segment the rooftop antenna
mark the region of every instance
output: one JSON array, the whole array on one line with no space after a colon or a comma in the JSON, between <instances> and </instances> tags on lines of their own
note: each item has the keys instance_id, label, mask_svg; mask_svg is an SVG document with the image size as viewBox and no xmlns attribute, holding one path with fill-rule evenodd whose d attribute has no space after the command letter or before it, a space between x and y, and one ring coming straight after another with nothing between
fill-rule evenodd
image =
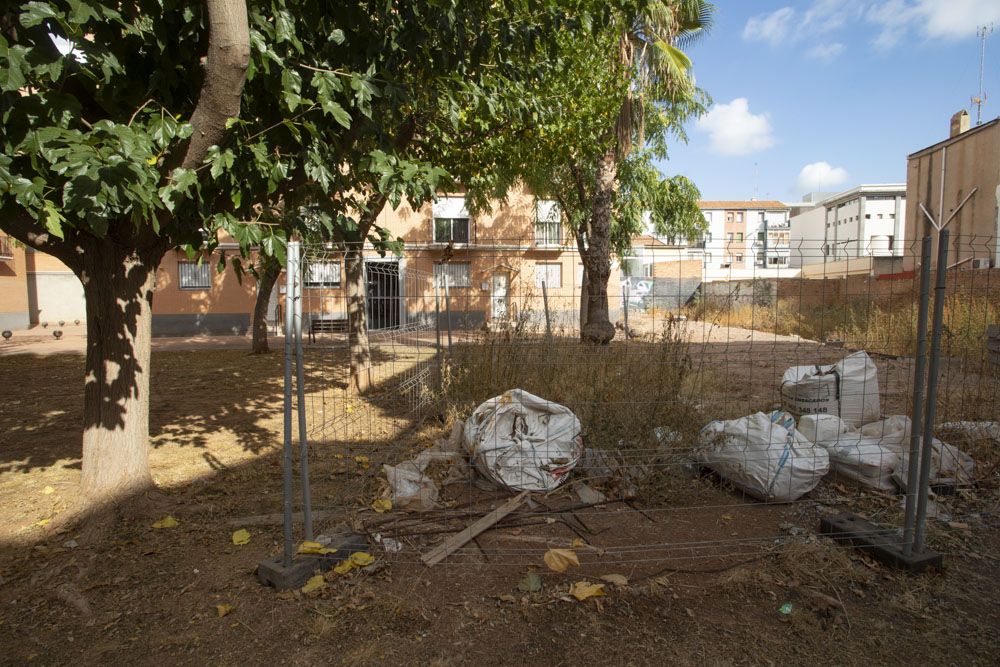
<instances>
[{"instance_id":1,"label":"rooftop antenna","mask_svg":"<svg viewBox=\"0 0 1000 667\"><path fill-rule=\"evenodd\" d=\"M988 35L992 33L994 29L994 24L977 27L977 35L980 40L980 61L979 84L979 91L978 96L971 97L971 102L977 109L977 126L982 124L982 108L987 98L984 88L985 47Z\"/></svg>"}]
</instances>

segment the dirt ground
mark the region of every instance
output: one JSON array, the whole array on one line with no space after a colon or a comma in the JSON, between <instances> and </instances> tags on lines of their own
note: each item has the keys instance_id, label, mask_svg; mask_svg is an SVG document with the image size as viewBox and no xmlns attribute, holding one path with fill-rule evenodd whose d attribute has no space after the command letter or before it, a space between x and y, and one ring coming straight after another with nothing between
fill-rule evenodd
<instances>
[{"instance_id":1,"label":"dirt ground","mask_svg":"<svg viewBox=\"0 0 1000 667\"><path fill-rule=\"evenodd\" d=\"M400 541L398 554L371 544L375 564L343 575L330 573L318 592L278 593L256 583L255 565L281 549L281 526L248 518L281 511L282 356L251 356L235 345L157 344L152 367L151 460L158 491L132 501L100 530L79 525L72 515L79 472L82 357L71 346L51 350L40 340L0 355L7 379L0 391L0 663L89 664L115 660L128 664L811 664L997 664L1000 587L996 574L1000 536L996 467L981 466L976 487L935 500L939 518L929 521L929 543L945 555L945 570L917 576L904 575L816 535L820 516L847 509L899 526L900 497L864 492L829 477L799 502L779 506L753 502L714 480L668 469L634 500L559 512L578 500L571 487L524 507L501 529L485 533L436 568L426 568L418 557L449 534L508 496L461 484L444 490L445 507L425 517L368 510L382 485L381 463L394 463L446 435L449 427L432 412L408 421L399 405L341 401L340 407L368 427L338 440L316 439L312 447L314 501L322 530L332 530L345 523ZM777 339L740 330L693 333L692 362L702 379L700 400L727 417L774 406L781 372L791 364L833 361L845 352L796 339ZM906 359L879 359L884 411L907 411L910 366ZM542 557L550 546L572 548L582 564L560 574L547 569ZM604 595L579 602L568 593L580 581L605 584ZM411 368L412 350L391 348L382 360L401 373ZM248 544L234 545L231 534L241 527L251 532ZM971 379L955 377L956 406ZM168 515L178 522L172 529L152 527ZM333 397L343 372L329 381ZM620 574L617 584L600 578Z\"/></svg>"}]
</instances>

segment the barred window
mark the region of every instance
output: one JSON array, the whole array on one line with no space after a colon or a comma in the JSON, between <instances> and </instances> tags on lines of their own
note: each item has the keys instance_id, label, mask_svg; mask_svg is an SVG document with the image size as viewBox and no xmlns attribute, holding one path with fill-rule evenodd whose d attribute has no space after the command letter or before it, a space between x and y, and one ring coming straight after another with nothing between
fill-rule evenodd
<instances>
[{"instance_id":1,"label":"barred window","mask_svg":"<svg viewBox=\"0 0 1000 667\"><path fill-rule=\"evenodd\" d=\"M537 200L536 205L535 240L536 245L545 246L558 246L561 242L561 214L556 202L552 200Z\"/></svg>"},{"instance_id":2,"label":"barred window","mask_svg":"<svg viewBox=\"0 0 1000 667\"><path fill-rule=\"evenodd\" d=\"M434 274L435 284L439 287L444 287L446 283L448 287L471 287L471 278L470 263L456 262L440 263L434 265Z\"/></svg>"},{"instance_id":3,"label":"barred window","mask_svg":"<svg viewBox=\"0 0 1000 667\"><path fill-rule=\"evenodd\" d=\"M541 289L543 280L547 289L562 287L562 263L538 263L535 267L535 282L536 288Z\"/></svg>"},{"instance_id":4,"label":"barred window","mask_svg":"<svg viewBox=\"0 0 1000 667\"><path fill-rule=\"evenodd\" d=\"M303 284L307 288L339 288L341 285L341 266L340 262L314 262L309 264L306 268Z\"/></svg>"},{"instance_id":5,"label":"barred window","mask_svg":"<svg viewBox=\"0 0 1000 667\"><path fill-rule=\"evenodd\" d=\"M206 262L201 263L184 261L178 263L179 285L179 289L210 289L212 285L211 266Z\"/></svg>"},{"instance_id":6,"label":"barred window","mask_svg":"<svg viewBox=\"0 0 1000 667\"><path fill-rule=\"evenodd\" d=\"M466 244L470 242L470 217L466 207L464 197L442 197L433 203L433 241L439 243L450 242Z\"/></svg>"}]
</instances>

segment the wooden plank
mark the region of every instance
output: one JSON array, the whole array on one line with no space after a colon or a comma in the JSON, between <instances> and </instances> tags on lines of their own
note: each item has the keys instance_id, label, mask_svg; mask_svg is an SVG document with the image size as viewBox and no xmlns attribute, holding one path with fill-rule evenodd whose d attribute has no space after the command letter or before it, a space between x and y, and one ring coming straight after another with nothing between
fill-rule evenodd
<instances>
[{"instance_id":1,"label":"wooden plank","mask_svg":"<svg viewBox=\"0 0 1000 667\"><path fill-rule=\"evenodd\" d=\"M481 518L461 531L453 535L430 551L423 555L420 559L429 567L435 565L488 529L492 527L508 515L518 509L528 495L527 490L522 492L502 505Z\"/></svg>"}]
</instances>

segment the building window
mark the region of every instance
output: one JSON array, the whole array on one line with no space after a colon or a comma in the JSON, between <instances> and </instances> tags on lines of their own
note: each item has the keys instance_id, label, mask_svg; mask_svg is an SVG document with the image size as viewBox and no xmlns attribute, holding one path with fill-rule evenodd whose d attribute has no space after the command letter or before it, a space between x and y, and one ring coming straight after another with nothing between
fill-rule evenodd
<instances>
[{"instance_id":1,"label":"building window","mask_svg":"<svg viewBox=\"0 0 1000 667\"><path fill-rule=\"evenodd\" d=\"M470 263L464 262L451 262L447 263L435 263L434 270L435 285L439 287L458 287L460 288L471 287L471 278Z\"/></svg>"},{"instance_id":2,"label":"building window","mask_svg":"<svg viewBox=\"0 0 1000 667\"><path fill-rule=\"evenodd\" d=\"M315 262L307 265L303 282L305 288L339 288L341 285L341 266L340 262Z\"/></svg>"},{"instance_id":3,"label":"building window","mask_svg":"<svg viewBox=\"0 0 1000 667\"><path fill-rule=\"evenodd\" d=\"M744 258L743 259L743 255L739 254L738 253L735 257L735 262L738 263L742 263Z\"/></svg>"},{"instance_id":4,"label":"building window","mask_svg":"<svg viewBox=\"0 0 1000 667\"><path fill-rule=\"evenodd\" d=\"M648 264L644 264L643 270L643 274L645 278L654 278L654 264L650 263Z\"/></svg>"},{"instance_id":5,"label":"building window","mask_svg":"<svg viewBox=\"0 0 1000 667\"><path fill-rule=\"evenodd\" d=\"M865 219L868 220L872 219L871 218L871 214L870 213L866 213L865 215Z\"/></svg>"},{"instance_id":6,"label":"building window","mask_svg":"<svg viewBox=\"0 0 1000 667\"><path fill-rule=\"evenodd\" d=\"M736 213L736 222L739 223L743 223L744 221L744 213L741 211Z\"/></svg>"},{"instance_id":7,"label":"building window","mask_svg":"<svg viewBox=\"0 0 1000 667\"><path fill-rule=\"evenodd\" d=\"M734 241L734 233L730 232L728 233L727 234L727 241L731 242Z\"/></svg>"},{"instance_id":8,"label":"building window","mask_svg":"<svg viewBox=\"0 0 1000 667\"><path fill-rule=\"evenodd\" d=\"M547 289L562 288L562 263L539 263L535 265L535 288L542 289L543 280Z\"/></svg>"},{"instance_id":9,"label":"building window","mask_svg":"<svg viewBox=\"0 0 1000 667\"><path fill-rule=\"evenodd\" d=\"M443 197L433 203L434 242L441 243L449 242L467 244L470 238L470 217L466 208L464 197Z\"/></svg>"},{"instance_id":10,"label":"building window","mask_svg":"<svg viewBox=\"0 0 1000 667\"><path fill-rule=\"evenodd\" d=\"M556 202L551 200L540 200L536 202L535 244L541 246L558 246L561 242L561 214Z\"/></svg>"},{"instance_id":11,"label":"building window","mask_svg":"<svg viewBox=\"0 0 1000 667\"><path fill-rule=\"evenodd\" d=\"M768 257L768 264L772 266L782 266L787 264L787 257Z\"/></svg>"},{"instance_id":12,"label":"building window","mask_svg":"<svg viewBox=\"0 0 1000 667\"><path fill-rule=\"evenodd\" d=\"M742 242L744 239L744 234L742 233L737 233L737 238L735 239L739 242Z\"/></svg>"},{"instance_id":13,"label":"building window","mask_svg":"<svg viewBox=\"0 0 1000 667\"><path fill-rule=\"evenodd\" d=\"M179 286L180 289L208 289L212 288L211 268L207 262L178 262Z\"/></svg>"},{"instance_id":14,"label":"building window","mask_svg":"<svg viewBox=\"0 0 1000 667\"><path fill-rule=\"evenodd\" d=\"M725 220L727 223L731 223L735 221L735 216L734 212L729 211L731 212L726 212L726 215Z\"/></svg>"},{"instance_id":15,"label":"building window","mask_svg":"<svg viewBox=\"0 0 1000 667\"><path fill-rule=\"evenodd\" d=\"M578 263L576 273L576 286L582 288L583 284L584 267L582 263Z\"/></svg>"},{"instance_id":16,"label":"building window","mask_svg":"<svg viewBox=\"0 0 1000 667\"><path fill-rule=\"evenodd\" d=\"M757 241L761 241L765 240L765 232L761 231L759 231L757 237Z\"/></svg>"}]
</instances>

